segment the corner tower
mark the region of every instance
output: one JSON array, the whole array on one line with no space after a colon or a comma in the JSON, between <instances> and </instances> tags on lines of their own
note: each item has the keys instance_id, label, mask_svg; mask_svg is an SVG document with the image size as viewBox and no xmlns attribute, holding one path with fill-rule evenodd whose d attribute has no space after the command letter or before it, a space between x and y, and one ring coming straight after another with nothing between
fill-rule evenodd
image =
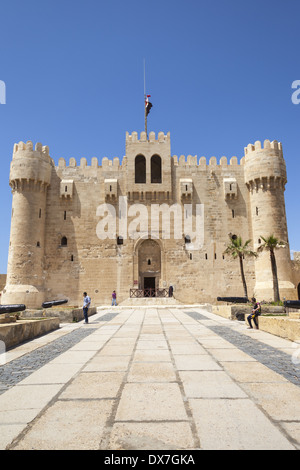
<instances>
[{"instance_id":1,"label":"corner tower","mask_svg":"<svg viewBox=\"0 0 300 470\"><path fill-rule=\"evenodd\" d=\"M22 142L15 144L11 163L9 183L12 189L12 211L11 228L6 285L3 291L2 304L14 304L21 303L29 307L40 307L44 299L44 249L47 188L50 184L53 163L49 155L49 149L38 142L33 150L33 143L29 140L26 144Z\"/></svg>"},{"instance_id":2,"label":"corner tower","mask_svg":"<svg viewBox=\"0 0 300 470\"><path fill-rule=\"evenodd\" d=\"M285 247L276 250L276 257L280 294L281 298L285 297L290 299L295 297L295 287L292 281L292 270L289 247L284 195L285 185L287 181L286 168L281 144L276 141L265 140L263 146L258 140L254 145L250 144L245 148L245 182L249 190L252 230L252 240L256 250L263 241L261 237L265 238L271 235L287 243ZM270 257L268 252L261 252L255 262L255 273L256 281L254 294L261 300L268 300L273 299L273 286L271 270Z\"/></svg>"}]
</instances>

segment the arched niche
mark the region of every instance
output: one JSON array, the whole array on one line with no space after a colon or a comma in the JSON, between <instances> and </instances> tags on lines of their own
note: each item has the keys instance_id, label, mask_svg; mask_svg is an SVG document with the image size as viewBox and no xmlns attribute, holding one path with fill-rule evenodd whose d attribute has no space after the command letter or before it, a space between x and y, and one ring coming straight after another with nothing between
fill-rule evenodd
<instances>
[{"instance_id":1,"label":"arched niche","mask_svg":"<svg viewBox=\"0 0 300 470\"><path fill-rule=\"evenodd\" d=\"M146 183L146 158L142 155L137 155L135 159L135 183L141 184Z\"/></svg>"}]
</instances>

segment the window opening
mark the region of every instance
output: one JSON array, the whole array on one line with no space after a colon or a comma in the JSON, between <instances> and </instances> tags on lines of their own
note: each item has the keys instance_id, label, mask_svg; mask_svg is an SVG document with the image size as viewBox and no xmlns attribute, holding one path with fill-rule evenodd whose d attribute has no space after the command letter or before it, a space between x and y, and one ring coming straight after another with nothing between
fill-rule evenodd
<instances>
[{"instance_id":1,"label":"window opening","mask_svg":"<svg viewBox=\"0 0 300 470\"><path fill-rule=\"evenodd\" d=\"M158 155L153 155L151 158L151 183L161 183L162 181L162 174L161 161L161 157Z\"/></svg>"},{"instance_id":2,"label":"window opening","mask_svg":"<svg viewBox=\"0 0 300 470\"><path fill-rule=\"evenodd\" d=\"M142 155L138 155L135 159L135 183L146 183L146 160L144 156Z\"/></svg>"}]
</instances>

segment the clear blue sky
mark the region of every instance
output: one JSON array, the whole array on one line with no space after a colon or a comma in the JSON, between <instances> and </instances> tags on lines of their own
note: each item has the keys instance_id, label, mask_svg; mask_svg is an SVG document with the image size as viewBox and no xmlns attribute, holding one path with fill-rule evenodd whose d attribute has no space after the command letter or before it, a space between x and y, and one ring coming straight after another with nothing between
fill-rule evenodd
<instances>
[{"instance_id":1,"label":"clear blue sky","mask_svg":"<svg viewBox=\"0 0 300 470\"><path fill-rule=\"evenodd\" d=\"M0 105L0 192L1 202L0 273L6 273L11 211L11 192L8 184L10 164L14 142L31 140L49 146L53 160L86 157L89 163L94 155L100 160L105 156L122 158L125 152L125 133L144 130L144 103L143 60L146 59L146 85L153 104L148 123L148 130L170 132L172 155L189 154L209 157L236 156L240 159L247 144L266 139L282 141L289 179L285 194L291 250L300 250L299 219L300 158L299 153L300 106L292 103L292 82L300 79L299 55L300 35L300 0L253 0L249 2L238 0L150 0L83 0L2 0L0 10L1 21L0 38L0 79L6 83L6 105Z\"/></svg>"}]
</instances>

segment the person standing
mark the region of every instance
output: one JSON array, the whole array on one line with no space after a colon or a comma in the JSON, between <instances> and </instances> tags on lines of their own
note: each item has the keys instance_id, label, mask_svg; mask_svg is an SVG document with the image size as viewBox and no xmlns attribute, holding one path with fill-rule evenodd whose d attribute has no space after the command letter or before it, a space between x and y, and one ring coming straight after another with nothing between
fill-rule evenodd
<instances>
[{"instance_id":1,"label":"person standing","mask_svg":"<svg viewBox=\"0 0 300 470\"><path fill-rule=\"evenodd\" d=\"M83 295L83 313L85 322L83 323L87 324L88 322L88 310L90 306L91 302L91 300L89 296L88 297L87 292L84 292Z\"/></svg>"},{"instance_id":2,"label":"person standing","mask_svg":"<svg viewBox=\"0 0 300 470\"><path fill-rule=\"evenodd\" d=\"M115 289L112 294L112 306L115 305L116 306L117 305L116 300L116 294Z\"/></svg>"}]
</instances>

